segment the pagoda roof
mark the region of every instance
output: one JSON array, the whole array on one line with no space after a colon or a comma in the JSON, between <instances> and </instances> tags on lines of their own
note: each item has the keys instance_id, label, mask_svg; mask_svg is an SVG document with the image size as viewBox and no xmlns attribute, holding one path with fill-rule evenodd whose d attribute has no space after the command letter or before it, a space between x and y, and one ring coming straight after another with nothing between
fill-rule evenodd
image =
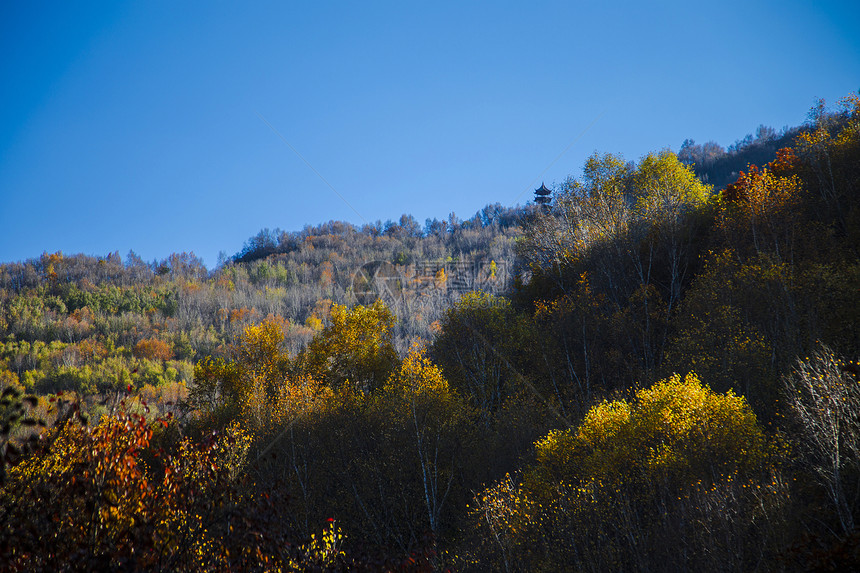
<instances>
[{"instance_id":1,"label":"pagoda roof","mask_svg":"<svg viewBox=\"0 0 860 573\"><path fill-rule=\"evenodd\" d=\"M550 195L552 192L549 188L548 189L542 181L542 186L535 190L535 194L544 196L546 195Z\"/></svg>"}]
</instances>

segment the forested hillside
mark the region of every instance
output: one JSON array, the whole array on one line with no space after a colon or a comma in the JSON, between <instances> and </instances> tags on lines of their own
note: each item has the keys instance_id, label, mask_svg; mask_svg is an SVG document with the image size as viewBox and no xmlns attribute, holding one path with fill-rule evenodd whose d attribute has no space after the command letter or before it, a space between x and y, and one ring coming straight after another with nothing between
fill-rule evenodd
<instances>
[{"instance_id":1,"label":"forested hillside","mask_svg":"<svg viewBox=\"0 0 860 573\"><path fill-rule=\"evenodd\" d=\"M427 221L423 229L412 217L360 227L334 222L293 233L264 230L212 272L187 253L149 264L137 258L52 255L0 267L1 415L0 570L163 570L764 571L853 570L860 568L860 296L860 98L852 94L834 112L817 105L807 126L778 135L767 130L726 152L687 141L679 154L657 151L633 163L617 155L596 153L541 206L511 209L491 205L468 220Z\"/></svg>"},{"instance_id":2,"label":"forested hillside","mask_svg":"<svg viewBox=\"0 0 860 573\"><path fill-rule=\"evenodd\" d=\"M526 209L509 209L490 205L465 222L452 214L447 222L428 221L425 233L411 217L358 229L347 223L332 222L293 233L265 230L249 240L243 250L211 273L194 254L179 253L149 264L130 252L124 261L117 252L103 257L46 253L40 259L0 265L0 367L9 381L40 394L62 391L94 394L128 387L183 396L191 382L194 363L202 357L224 354L246 328L270 317L283 321L286 348L295 353L328 323L331 306L372 302L381 296L398 317L394 338L396 347L405 352L412 337L428 337L450 302L472 289L501 293L509 286L515 267L513 244Z\"/></svg>"}]
</instances>

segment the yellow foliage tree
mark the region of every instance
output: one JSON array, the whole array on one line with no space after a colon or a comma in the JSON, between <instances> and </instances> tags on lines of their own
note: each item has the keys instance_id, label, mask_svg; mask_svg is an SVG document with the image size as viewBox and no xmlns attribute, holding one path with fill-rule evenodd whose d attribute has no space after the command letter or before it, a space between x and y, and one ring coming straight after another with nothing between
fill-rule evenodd
<instances>
[{"instance_id":1,"label":"yellow foliage tree","mask_svg":"<svg viewBox=\"0 0 860 573\"><path fill-rule=\"evenodd\" d=\"M210 410L225 403L240 407L245 406L249 399L264 399L277 395L285 383L291 364L290 358L283 348L285 336L284 321L270 316L260 324L247 326L232 349L230 358L216 357L206 357L197 362L194 369L195 386L191 392L192 402L198 407Z\"/></svg>"},{"instance_id":2,"label":"yellow foliage tree","mask_svg":"<svg viewBox=\"0 0 860 573\"><path fill-rule=\"evenodd\" d=\"M382 301L378 300L371 306L357 305L350 309L343 305L332 305L330 324L315 336L298 360L299 370L333 387L337 387L348 380L365 391L373 390L382 385L397 365L398 359L392 340L395 317Z\"/></svg>"},{"instance_id":3,"label":"yellow foliage tree","mask_svg":"<svg viewBox=\"0 0 860 573\"><path fill-rule=\"evenodd\" d=\"M438 532L443 510L454 483L457 453L468 436L465 425L467 419L465 403L449 386L440 369L427 358L423 346L415 345L397 370L389 378L383 388L379 402L387 419L398 427L415 453L409 457L416 460L421 488L429 527L434 534ZM415 466L407 460L407 466Z\"/></svg>"},{"instance_id":4,"label":"yellow foliage tree","mask_svg":"<svg viewBox=\"0 0 860 573\"><path fill-rule=\"evenodd\" d=\"M860 243L860 206L857 201L857 186L860 179L860 96L853 94L839 100L840 113L829 113L822 99L811 111L812 129L803 131L798 137L796 147L799 156L803 161L806 180L811 190L817 191L825 207L824 217L834 222L837 229L849 238L855 257Z\"/></svg>"},{"instance_id":5,"label":"yellow foliage tree","mask_svg":"<svg viewBox=\"0 0 860 573\"><path fill-rule=\"evenodd\" d=\"M579 481L599 480L605 483L649 483L655 480L683 484L698 480L717 481L723 476L737 472L747 473L761 465L766 453L764 435L745 399L729 391L724 394L714 393L692 373L682 379L679 374L638 392L631 403L625 400L605 401L590 410L577 430L553 431L535 444L537 464L526 476L527 483L547 485L573 479Z\"/></svg>"},{"instance_id":6,"label":"yellow foliage tree","mask_svg":"<svg viewBox=\"0 0 860 573\"><path fill-rule=\"evenodd\" d=\"M642 284L657 283L665 293L668 311L672 311L681 297L681 288L687 277L695 231L692 214L704 207L712 190L710 186L703 184L695 175L691 167L683 165L674 153L666 151L657 154L651 153L643 158L633 176L633 184L636 196L635 212L638 220L644 221L649 230L644 240L644 248L639 248L639 255L632 258Z\"/></svg>"},{"instance_id":7,"label":"yellow foliage tree","mask_svg":"<svg viewBox=\"0 0 860 573\"><path fill-rule=\"evenodd\" d=\"M717 395L690 373L685 379L676 375L638 392L632 400L605 401L591 409L577 428L553 431L535 443L536 459L516 485L510 478L477 495L475 513L488 545L500 548L509 568L529 570L558 570L575 558L585 569L604 570L648 569L658 563L671 569L677 558L676 543L686 546L688 564L698 562L702 568L712 568L714 559L737 559L740 569L749 557L745 547L725 547L720 544L736 535L761 541L766 535L755 522L785 495L778 480L771 477L771 448L746 401L730 392ZM643 553L642 544L648 545L649 553Z\"/></svg>"}]
</instances>

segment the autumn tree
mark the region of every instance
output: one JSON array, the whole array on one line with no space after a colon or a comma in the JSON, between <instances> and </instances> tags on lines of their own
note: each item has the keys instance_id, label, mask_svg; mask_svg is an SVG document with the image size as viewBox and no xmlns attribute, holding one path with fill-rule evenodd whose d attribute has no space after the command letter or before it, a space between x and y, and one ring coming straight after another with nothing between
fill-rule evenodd
<instances>
[{"instance_id":1,"label":"autumn tree","mask_svg":"<svg viewBox=\"0 0 860 573\"><path fill-rule=\"evenodd\" d=\"M349 380L365 391L370 391L381 386L396 366L399 361L392 340L392 332L396 318L381 300L369 306L357 305L350 309L342 305L332 305L329 325L313 338L307 348L298 358L299 369L334 388Z\"/></svg>"},{"instance_id":2,"label":"autumn tree","mask_svg":"<svg viewBox=\"0 0 860 573\"><path fill-rule=\"evenodd\" d=\"M577 428L553 431L535 443L536 461L526 469L518 482L508 477L477 496L475 516L483 533L484 548L495 545L502 553L502 564L509 570L559 569L574 561L587 570L671 569L695 564L700 570L721 566L743 568L745 563L757 563L764 544L772 543L770 525L757 526L758 518L776 514L786 495L773 473L769 444L745 400L730 393L716 395L691 374L684 379L675 376L636 393L634 400L605 401L591 409Z\"/></svg>"},{"instance_id":3,"label":"autumn tree","mask_svg":"<svg viewBox=\"0 0 860 573\"><path fill-rule=\"evenodd\" d=\"M367 570L373 561L364 553L348 554L344 548L345 534L332 518L314 527L314 533L303 536L291 527L285 511L289 501L282 490L248 480L250 435L237 421L200 440L175 435L179 428L168 418L151 419L130 412L139 399L130 395L117 411L104 416L97 424L88 425L77 402L68 404L57 423L45 431L39 447L14 464L5 483L0 486L0 569L8 571L109 570L139 571L316 570ZM384 555L380 562L404 563L404 570L428 570L429 552Z\"/></svg>"},{"instance_id":4,"label":"autumn tree","mask_svg":"<svg viewBox=\"0 0 860 573\"><path fill-rule=\"evenodd\" d=\"M724 190L718 207L717 226L728 244L742 257L767 253L782 261L793 263L795 259L796 244L801 235L802 200L800 179L794 175L778 176L770 166L760 169L752 165L747 173L741 172L737 181ZM779 156L778 161L791 162L791 152L787 151Z\"/></svg>"},{"instance_id":5,"label":"autumn tree","mask_svg":"<svg viewBox=\"0 0 860 573\"><path fill-rule=\"evenodd\" d=\"M672 312L680 299L683 287L690 275L691 260L695 254L692 245L696 238L696 211L702 208L709 199L711 188L701 183L690 168L683 165L673 153L665 152L648 154L640 162L633 177L637 216L647 228L638 256L634 258L641 285L657 283L664 294L668 312Z\"/></svg>"},{"instance_id":6,"label":"autumn tree","mask_svg":"<svg viewBox=\"0 0 860 573\"><path fill-rule=\"evenodd\" d=\"M458 477L459 459L469 438L468 411L462 399L449 386L440 369L426 357L424 346L414 346L397 371L392 374L382 389L378 405L413 453L404 462L405 468L413 468L407 473L413 475L414 484L419 485L426 512L426 525L432 533L438 534L444 518L448 513L449 498Z\"/></svg>"},{"instance_id":7,"label":"autumn tree","mask_svg":"<svg viewBox=\"0 0 860 573\"><path fill-rule=\"evenodd\" d=\"M169 343L159 339L153 338L140 340L134 347L133 352L136 358L143 358L151 360L156 360L165 361L173 358L173 351Z\"/></svg>"},{"instance_id":8,"label":"autumn tree","mask_svg":"<svg viewBox=\"0 0 860 573\"><path fill-rule=\"evenodd\" d=\"M284 383L291 365L290 356L283 350L284 338L283 322L271 316L258 325L248 326L232 349L229 358L207 356L196 363L194 371L195 386L191 393L192 405L212 409L221 404L237 407L245 406L251 398L266 400L277 395L280 388Z\"/></svg>"},{"instance_id":9,"label":"autumn tree","mask_svg":"<svg viewBox=\"0 0 860 573\"><path fill-rule=\"evenodd\" d=\"M860 155L860 96L853 94L840 100L840 110L834 114L827 110L824 100L819 100L810 112L810 129L804 130L797 138L797 151L804 164L804 175L810 187L820 198L825 220L833 221L839 233L849 238L854 256L858 253L859 224L858 205L855 192L860 180L860 170L857 166Z\"/></svg>"},{"instance_id":10,"label":"autumn tree","mask_svg":"<svg viewBox=\"0 0 860 573\"><path fill-rule=\"evenodd\" d=\"M746 397L760 415L769 421L773 418L778 397L778 372L774 357L790 356L798 349L797 333L790 325L796 325L796 314L792 312L793 293L788 288L791 283L790 270L787 265L763 255L743 265L732 250L710 254L703 268L688 290L674 322L675 333L667 351L667 367L683 371L695 371L710 382L711 387L720 392L731 390Z\"/></svg>"},{"instance_id":11,"label":"autumn tree","mask_svg":"<svg viewBox=\"0 0 860 573\"><path fill-rule=\"evenodd\" d=\"M532 216L524 231L525 241L521 244L520 253L534 270L538 270L564 293L576 276L570 276L575 264L599 250L603 256L591 256L590 261L597 265L596 270L613 300L622 299L626 280L616 264L628 258L629 243L626 239L634 213L627 193L630 177L630 168L621 157L610 154L600 155L595 153L587 160L583 170L582 180L568 179L560 193L556 195L555 204L551 212L539 211Z\"/></svg>"}]
</instances>

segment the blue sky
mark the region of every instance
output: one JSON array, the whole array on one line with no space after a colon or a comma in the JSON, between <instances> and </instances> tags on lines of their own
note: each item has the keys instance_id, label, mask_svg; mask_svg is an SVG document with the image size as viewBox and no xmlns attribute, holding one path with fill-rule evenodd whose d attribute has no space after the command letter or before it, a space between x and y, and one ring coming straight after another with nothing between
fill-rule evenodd
<instances>
[{"instance_id":1,"label":"blue sky","mask_svg":"<svg viewBox=\"0 0 860 573\"><path fill-rule=\"evenodd\" d=\"M514 204L531 198L530 188L578 174L586 157L596 150L636 160L650 150L677 149L685 138L729 145L763 124L778 128L802 123L816 96L831 102L860 88L860 8L852 1L766 2L306 2L2 2L0 10L0 263L36 257L45 251L102 255L133 250L147 261L190 250L214 267L219 250L231 255L263 227L291 230L333 219L361 223L412 213L422 224L427 217L470 216L488 203Z\"/></svg>"}]
</instances>

